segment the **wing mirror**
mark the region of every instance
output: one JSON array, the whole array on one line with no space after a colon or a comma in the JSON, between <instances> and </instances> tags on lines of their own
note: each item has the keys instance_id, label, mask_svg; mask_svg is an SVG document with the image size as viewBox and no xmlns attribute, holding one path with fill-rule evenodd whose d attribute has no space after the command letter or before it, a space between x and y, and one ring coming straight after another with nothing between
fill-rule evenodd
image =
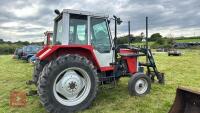
<instances>
[{"instance_id":1,"label":"wing mirror","mask_svg":"<svg viewBox=\"0 0 200 113\"><path fill-rule=\"evenodd\" d=\"M54 12L58 15L60 15L60 11L57 9L56 8Z\"/></svg>"}]
</instances>

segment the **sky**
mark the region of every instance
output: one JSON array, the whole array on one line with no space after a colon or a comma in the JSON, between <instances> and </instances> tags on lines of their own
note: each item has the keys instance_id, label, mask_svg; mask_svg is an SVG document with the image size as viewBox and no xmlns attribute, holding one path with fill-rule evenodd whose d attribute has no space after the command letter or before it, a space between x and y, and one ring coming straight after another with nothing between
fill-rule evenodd
<instances>
[{"instance_id":1,"label":"sky","mask_svg":"<svg viewBox=\"0 0 200 113\"><path fill-rule=\"evenodd\" d=\"M149 35L159 32L161 35L170 37L183 36L200 36L200 0L0 0L0 38L4 40L13 42L18 41L22 41L37 42L43 40L44 36L44 32L48 30L48 31L53 30L53 19L57 16L54 12L55 9L59 9L61 11L64 9L73 9L93 12L104 13L110 16L116 15L122 19L123 23L119 27L118 31L119 35L123 35L127 34L127 21L130 20L131 22L131 33L138 36L141 32L145 32L145 17L148 16L149 18ZM114 29L111 27L113 33Z\"/></svg>"}]
</instances>

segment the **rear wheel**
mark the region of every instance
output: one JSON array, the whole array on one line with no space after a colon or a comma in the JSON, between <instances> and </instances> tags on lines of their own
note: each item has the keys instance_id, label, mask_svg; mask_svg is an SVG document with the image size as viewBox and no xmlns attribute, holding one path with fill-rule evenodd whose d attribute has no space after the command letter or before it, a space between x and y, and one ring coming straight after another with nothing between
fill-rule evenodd
<instances>
[{"instance_id":1,"label":"rear wheel","mask_svg":"<svg viewBox=\"0 0 200 113\"><path fill-rule=\"evenodd\" d=\"M91 62L90 62L84 57L82 57L78 55L68 55L60 57L54 62L50 63L50 64L45 66L41 76L40 77L38 87L38 91L40 98L41 102L44 106L48 112L55 113L75 112L87 108L92 102L95 99L98 87L98 81L97 74L96 70Z\"/></svg>"},{"instance_id":2,"label":"rear wheel","mask_svg":"<svg viewBox=\"0 0 200 113\"><path fill-rule=\"evenodd\" d=\"M128 87L129 93L131 96L141 96L149 93L151 88L151 82L150 77L142 73L137 73L133 75L132 75L128 83Z\"/></svg>"},{"instance_id":3,"label":"rear wheel","mask_svg":"<svg viewBox=\"0 0 200 113\"><path fill-rule=\"evenodd\" d=\"M35 65L33 72L32 79L33 82L37 87L38 83L39 76L41 76L41 73L43 69L46 64L45 62L37 61L36 60Z\"/></svg>"}]
</instances>

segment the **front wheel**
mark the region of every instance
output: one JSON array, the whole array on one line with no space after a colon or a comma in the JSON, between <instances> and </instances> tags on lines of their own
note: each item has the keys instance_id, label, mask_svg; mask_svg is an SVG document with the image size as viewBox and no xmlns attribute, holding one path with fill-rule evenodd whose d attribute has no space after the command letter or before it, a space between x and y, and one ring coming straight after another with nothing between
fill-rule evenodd
<instances>
[{"instance_id":1,"label":"front wheel","mask_svg":"<svg viewBox=\"0 0 200 113\"><path fill-rule=\"evenodd\" d=\"M82 57L78 55L68 55L60 57L54 62L50 63L50 64L45 66L41 76L40 77L38 86L38 90L41 102L48 112L55 113L59 113L76 112L87 108L92 102L95 99L98 87L98 81L96 69L94 68L93 64L84 57Z\"/></svg>"},{"instance_id":2,"label":"front wheel","mask_svg":"<svg viewBox=\"0 0 200 113\"><path fill-rule=\"evenodd\" d=\"M150 77L142 73L137 73L133 75L132 75L128 83L128 90L130 95L133 96L142 96L149 93L151 88L151 82Z\"/></svg>"}]
</instances>

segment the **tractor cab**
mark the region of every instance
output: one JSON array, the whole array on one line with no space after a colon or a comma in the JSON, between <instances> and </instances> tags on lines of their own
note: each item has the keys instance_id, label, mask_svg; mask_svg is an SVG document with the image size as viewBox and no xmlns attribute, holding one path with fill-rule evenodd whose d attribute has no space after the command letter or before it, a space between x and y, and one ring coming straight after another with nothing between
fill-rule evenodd
<instances>
[{"instance_id":1,"label":"tractor cab","mask_svg":"<svg viewBox=\"0 0 200 113\"><path fill-rule=\"evenodd\" d=\"M84 11L72 10L68 9L64 9L61 13L57 12L58 16L54 19L53 45L57 47L60 46L58 47L68 46L68 49L73 47L80 48L85 48L85 49L89 47L91 52L93 53L98 63L97 65L104 68L105 69L111 69L110 67L110 63L114 62L113 61L112 39L110 29L108 23L108 16L103 14L97 13L92 13ZM42 55L47 50L45 50L40 53L37 55L40 59L40 55ZM82 49L78 49L80 50L79 53ZM73 52L76 53L76 51Z\"/></svg>"},{"instance_id":2,"label":"tractor cab","mask_svg":"<svg viewBox=\"0 0 200 113\"><path fill-rule=\"evenodd\" d=\"M58 17L55 18L54 31L54 44L57 45L72 45L76 44L83 45L93 45L94 48L98 51L103 53L107 53L110 52L111 48L111 37L109 28L108 23L108 16L101 14L95 13L93 14L89 12L73 10L65 9L64 8L63 12L58 14Z\"/></svg>"}]
</instances>

